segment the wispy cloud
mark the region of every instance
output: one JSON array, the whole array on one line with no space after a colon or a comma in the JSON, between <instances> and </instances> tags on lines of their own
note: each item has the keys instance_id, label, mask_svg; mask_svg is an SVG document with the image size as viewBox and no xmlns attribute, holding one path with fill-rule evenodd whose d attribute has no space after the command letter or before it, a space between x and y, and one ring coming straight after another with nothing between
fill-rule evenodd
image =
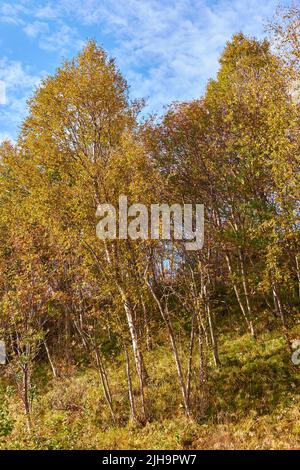
<instances>
[{"instance_id":1,"label":"wispy cloud","mask_svg":"<svg viewBox=\"0 0 300 470\"><path fill-rule=\"evenodd\" d=\"M66 24L62 23L58 29L53 32L48 34L44 34L44 31L41 32L39 42L39 47L44 50L50 52L57 52L59 56L63 56L67 55L69 48L76 49L83 47L84 43L78 36L76 29L71 27Z\"/></svg>"},{"instance_id":2,"label":"wispy cloud","mask_svg":"<svg viewBox=\"0 0 300 470\"><path fill-rule=\"evenodd\" d=\"M2 80L0 80L0 105L5 105L6 103L6 83Z\"/></svg>"},{"instance_id":3,"label":"wispy cloud","mask_svg":"<svg viewBox=\"0 0 300 470\"><path fill-rule=\"evenodd\" d=\"M132 97L146 97L148 101L148 111L160 112L163 106L175 100L188 100L201 95L209 78L214 76L218 67L218 58L226 42L238 30L250 35L262 36L264 21L274 13L278 0L188 0L88 0L49 0L45 1L25 0L16 0L0 5L0 21L9 24L23 32L35 47L56 57L55 62L59 65L62 56L74 55L83 44L86 37L94 37L101 43L108 44L108 53L117 58L117 63L131 85ZM30 93L36 77L32 77L26 68L19 63L10 62L11 73L15 73L15 88L10 86L9 93L11 104L5 111L7 119L14 119L18 112L23 116L26 98ZM32 54L32 63L38 68L36 55ZM26 83L23 87L17 88L18 81ZM3 113L3 105L0 110L0 118ZM13 118L8 117L11 111Z\"/></svg>"},{"instance_id":4,"label":"wispy cloud","mask_svg":"<svg viewBox=\"0 0 300 470\"><path fill-rule=\"evenodd\" d=\"M35 11L35 16L38 18L48 20L54 20L60 17L60 10L58 1L56 5L47 4L44 6L38 6Z\"/></svg>"},{"instance_id":5,"label":"wispy cloud","mask_svg":"<svg viewBox=\"0 0 300 470\"><path fill-rule=\"evenodd\" d=\"M218 65L218 57L227 40L229 40L233 33L241 30L248 34L261 36L263 32L263 23L274 11L278 0L267 0L263 3L259 0L216 0L212 1L198 0L121 0L117 2L92 0L61 0L58 5L65 14L78 18L85 25L98 26L101 31L113 38L115 45L111 52L117 57L118 63L132 85L133 93L138 96L145 96L149 98L149 109L157 111L164 105L174 100L186 100L200 95L208 78L215 75Z\"/></svg>"},{"instance_id":6,"label":"wispy cloud","mask_svg":"<svg viewBox=\"0 0 300 470\"><path fill-rule=\"evenodd\" d=\"M40 80L40 77L30 73L30 71L25 69L20 62L14 61L10 61L6 58L2 58L0 61L0 81L4 84L6 96L5 103L0 105L0 124L2 128L0 136L0 141L7 137L12 138L14 133L2 129L3 129L15 129L20 124L20 120L25 116L26 110L26 102L27 98L32 92L35 86L37 86Z\"/></svg>"},{"instance_id":7,"label":"wispy cloud","mask_svg":"<svg viewBox=\"0 0 300 470\"><path fill-rule=\"evenodd\" d=\"M50 32L49 31L49 27L47 23L39 21L34 21L33 23L29 23L25 25L23 29L26 34L30 37L35 38L41 34Z\"/></svg>"},{"instance_id":8,"label":"wispy cloud","mask_svg":"<svg viewBox=\"0 0 300 470\"><path fill-rule=\"evenodd\" d=\"M80 34L74 26L65 21L65 12L59 2L50 2L44 5L33 0L22 0L10 4L4 3L0 8L0 22L9 24L21 27L26 36L36 39L38 47L43 50L50 52L56 52L58 56L58 60L68 52L68 48L75 50L81 47L83 43L80 38Z\"/></svg>"},{"instance_id":9,"label":"wispy cloud","mask_svg":"<svg viewBox=\"0 0 300 470\"><path fill-rule=\"evenodd\" d=\"M25 13L25 15L28 11L26 7L20 3L6 3L4 2L0 7L0 21L5 23L17 25L24 24L23 20L21 19L21 15Z\"/></svg>"}]
</instances>

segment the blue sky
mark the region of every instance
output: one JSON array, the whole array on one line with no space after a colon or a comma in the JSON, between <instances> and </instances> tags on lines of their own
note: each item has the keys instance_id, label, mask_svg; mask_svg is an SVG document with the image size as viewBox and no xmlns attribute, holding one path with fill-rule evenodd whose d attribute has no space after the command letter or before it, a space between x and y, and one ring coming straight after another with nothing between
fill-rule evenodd
<instances>
[{"instance_id":1,"label":"blue sky","mask_svg":"<svg viewBox=\"0 0 300 470\"><path fill-rule=\"evenodd\" d=\"M263 37L265 21L274 14L278 0L130 0L66 0L46 1L24 0L0 1L0 141L8 137L14 139L18 131L18 127L26 112L26 101L43 76L53 72L63 59L72 57L83 45L87 39L93 38L108 51L109 55L116 57L118 65L131 87L131 98L144 97L147 101L147 112L161 113L164 106L175 100L188 100L202 95L208 78L215 76L218 65L218 56L234 32L241 31L247 34ZM2 104L3 96L3 87L6 87L6 104Z\"/></svg>"}]
</instances>

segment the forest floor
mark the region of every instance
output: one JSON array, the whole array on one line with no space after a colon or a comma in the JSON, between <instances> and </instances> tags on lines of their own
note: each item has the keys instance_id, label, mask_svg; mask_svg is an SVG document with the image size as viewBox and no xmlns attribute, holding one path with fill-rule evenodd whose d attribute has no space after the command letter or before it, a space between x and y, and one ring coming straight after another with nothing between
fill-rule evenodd
<instances>
[{"instance_id":1,"label":"forest floor","mask_svg":"<svg viewBox=\"0 0 300 470\"><path fill-rule=\"evenodd\" d=\"M118 420L118 425L112 426L96 371L81 364L69 367L61 379L52 379L47 365L39 366L35 379L31 433L27 431L21 403L12 386L2 379L1 383L0 424L0 449L300 449L300 366L293 365L290 354L279 331L273 331L262 335L255 341L248 334L236 337L229 335L220 338L220 354L222 366L217 369L210 367L208 384L204 393L193 393L195 416L193 420L184 418L179 394L176 373L169 350L162 346L145 354L150 378L146 392L150 421L143 427L137 427L128 421L128 398L124 390L125 379L124 362L121 356L114 359L114 368L108 369ZM293 338L300 338L300 324L291 331Z\"/></svg>"}]
</instances>

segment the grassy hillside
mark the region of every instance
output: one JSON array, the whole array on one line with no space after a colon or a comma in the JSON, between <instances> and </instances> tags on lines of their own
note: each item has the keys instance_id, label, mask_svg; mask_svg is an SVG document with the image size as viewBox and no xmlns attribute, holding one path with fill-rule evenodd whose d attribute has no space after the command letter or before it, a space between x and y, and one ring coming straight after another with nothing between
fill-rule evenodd
<instances>
[{"instance_id":1,"label":"grassy hillside","mask_svg":"<svg viewBox=\"0 0 300 470\"><path fill-rule=\"evenodd\" d=\"M52 379L48 366L40 366L35 378L36 394L33 404L32 432L27 432L21 404L12 385L1 382L3 397L0 407L0 449L199 449L291 449L300 448L300 367L293 364L279 331L263 334L257 341L246 335L235 337L225 336L220 340L222 365L218 370L211 366L208 382L201 394L201 400L196 404L197 415L193 421L184 417L171 355L163 346L146 355L151 379L146 387L147 399L150 404L150 422L143 427L137 428L128 421L128 400L120 384L126 380L122 357L116 360L114 369L110 368L109 373L117 408L118 424L112 426L97 374L94 370L85 368L84 364L68 367L59 379ZM292 336L299 337L300 329L300 324L292 330Z\"/></svg>"}]
</instances>

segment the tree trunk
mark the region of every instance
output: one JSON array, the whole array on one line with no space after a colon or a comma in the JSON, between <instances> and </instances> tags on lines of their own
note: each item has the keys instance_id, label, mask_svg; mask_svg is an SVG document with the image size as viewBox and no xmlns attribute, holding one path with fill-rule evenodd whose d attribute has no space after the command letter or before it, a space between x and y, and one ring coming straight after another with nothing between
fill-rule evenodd
<instances>
[{"instance_id":1,"label":"tree trunk","mask_svg":"<svg viewBox=\"0 0 300 470\"><path fill-rule=\"evenodd\" d=\"M190 404L190 395L191 385L192 365L193 357L194 343L194 339L195 335L194 330L194 325L195 315L192 316L191 334L190 338L189 355L188 363L187 380L187 384L186 388L187 398L188 404Z\"/></svg>"},{"instance_id":2,"label":"tree trunk","mask_svg":"<svg viewBox=\"0 0 300 470\"><path fill-rule=\"evenodd\" d=\"M30 432L31 428L31 418L30 414L31 412L30 391L30 375L29 366L27 362L22 366L23 376L23 391L22 396L23 400L24 408L27 424L28 431Z\"/></svg>"},{"instance_id":3,"label":"tree trunk","mask_svg":"<svg viewBox=\"0 0 300 470\"><path fill-rule=\"evenodd\" d=\"M138 421L135 408L134 397L132 387L132 383L130 367L130 361L128 353L126 346L124 346L125 357L126 363L126 369L128 385L128 391L129 399L131 414L133 421L138 425Z\"/></svg>"},{"instance_id":4,"label":"tree trunk","mask_svg":"<svg viewBox=\"0 0 300 470\"><path fill-rule=\"evenodd\" d=\"M218 346L214 330L214 327L211 314L209 302L207 302L206 308L207 312L209 328L211 340L211 344L213 355L214 363L216 367L220 366L221 364L219 357Z\"/></svg>"},{"instance_id":5,"label":"tree trunk","mask_svg":"<svg viewBox=\"0 0 300 470\"><path fill-rule=\"evenodd\" d=\"M153 297L157 304L161 315L165 323L167 328L172 350L173 356L175 361L181 390L185 412L186 416L190 416L190 411L185 383L181 363L178 352L174 333L172 325L170 319L167 304L164 309L160 301L155 292L150 282L147 281L147 284Z\"/></svg>"},{"instance_id":6,"label":"tree trunk","mask_svg":"<svg viewBox=\"0 0 300 470\"><path fill-rule=\"evenodd\" d=\"M144 298L141 298L142 308L143 308L144 324L144 330L146 339L146 343L147 351L151 351L152 349L152 342L150 332L147 315L147 311L145 303L143 299Z\"/></svg>"},{"instance_id":7,"label":"tree trunk","mask_svg":"<svg viewBox=\"0 0 300 470\"><path fill-rule=\"evenodd\" d=\"M143 419L145 421L147 420L147 416L145 403L144 390L144 382L148 376L143 359L138 340L138 334L135 326L134 319L134 313L130 302L124 290L116 278L115 280L116 286L120 294L125 312L130 334L131 338L133 352L136 370L138 378L140 391L141 403ZM108 263L112 268L111 256L108 249L106 245L106 255Z\"/></svg>"},{"instance_id":8,"label":"tree trunk","mask_svg":"<svg viewBox=\"0 0 300 470\"><path fill-rule=\"evenodd\" d=\"M248 313L248 317L251 334L255 337L255 332L253 324L252 316L252 312L250 302L248 283L245 271L244 257L242 253L241 249L238 249L238 254L240 265L242 280L243 287L245 296L247 309Z\"/></svg>"},{"instance_id":9,"label":"tree trunk","mask_svg":"<svg viewBox=\"0 0 300 470\"><path fill-rule=\"evenodd\" d=\"M58 375L56 369L52 360L48 346L46 340L44 340L44 345L46 352L47 356L52 372L54 378L57 378Z\"/></svg>"},{"instance_id":10,"label":"tree trunk","mask_svg":"<svg viewBox=\"0 0 300 470\"><path fill-rule=\"evenodd\" d=\"M206 382L207 376L206 369L206 365L204 349L203 338L203 331L200 323L198 323L198 338L199 358L199 372L200 370L199 376L200 388L204 387L203 386Z\"/></svg>"},{"instance_id":11,"label":"tree trunk","mask_svg":"<svg viewBox=\"0 0 300 470\"><path fill-rule=\"evenodd\" d=\"M247 326L249 329L252 335L254 336L254 331L252 322L248 319L247 311L246 310L241 299L238 288L233 276L233 272L231 262L229 257L227 253L225 256L227 263L229 273L230 277L236 297L242 313L245 319Z\"/></svg>"},{"instance_id":12,"label":"tree trunk","mask_svg":"<svg viewBox=\"0 0 300 470\"><path fill-rule=\"evenodd\" d=\"M96 345L95 347L95 354L97 366L103 389L105 398L109 408L111 415L113 423L115 424L115 416L113 408L113 402L111 392L109 385L108 379L102 359L98 349Z\"/></svg>"},{"instance_id":13,"label":"tree trunk","mask_svg":"<svg viewBox=\"0 0 300 470\"><path fill-rule=\"evenodd\" d=\"M124 308L126 315L131 337L133 351L135 363L139 384L142 410L143 418L146 419L146 410L144 392L145 368L143 361L142 353L141 353L138 342L138 337L133 318L133 313L132 308L130 302L127 298L123 290L119 287L122 296Z\"/></svg>"},{"instance_id":14,"label":"tree trunk","mask_svg":"<svg viewBox=\"0 0 300 470\"><path fill-rule=\"evenodd\" d=\"M272 281L272 289L275 308L279 317L280 317L281 322L283 331L283 334L287 344L289 350L292 351L292 350L289 338L287 326L286 327L285 315L281 300L280 298L279 291L278 287L275 281Z\"/></svg>"}]
</instances>

